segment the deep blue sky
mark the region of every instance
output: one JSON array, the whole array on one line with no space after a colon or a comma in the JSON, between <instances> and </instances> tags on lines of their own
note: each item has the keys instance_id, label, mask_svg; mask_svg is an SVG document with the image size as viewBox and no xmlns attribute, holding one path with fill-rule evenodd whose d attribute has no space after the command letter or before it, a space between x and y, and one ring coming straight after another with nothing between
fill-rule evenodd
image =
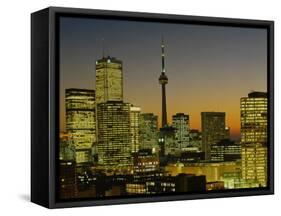
<instances>
[{"instance_id":1,"label":"deep blue sky","mask_svg":"<svg viewBox=\"0 0 281 216\"><path fill-rule=\"evenodd\" d=\"M177 112L182 112L190 114L192 128L200 128L200 111L225 111L227 116L227 123L231 128L233 138L239 135L239 101L241 97L246 96L251 90L266 91L267 57L267 38L265 29L209 26L180 24L156 23L78 18L60 18L60 59L60 75L61 101L63 102L65 88L95 88L95 60L102 58L102 39L104 39L105 54L123 60L124 86L124 100L142 108L142 112L152 112L160 116L161 108L161 93L158 81L161 70L161 34L165 39L166 71L169 81L167 87L168 119L171 123L171 116ZM60 129L64 129L64 106L61 102L62 125Z\"/></svg>"}]
</instances>

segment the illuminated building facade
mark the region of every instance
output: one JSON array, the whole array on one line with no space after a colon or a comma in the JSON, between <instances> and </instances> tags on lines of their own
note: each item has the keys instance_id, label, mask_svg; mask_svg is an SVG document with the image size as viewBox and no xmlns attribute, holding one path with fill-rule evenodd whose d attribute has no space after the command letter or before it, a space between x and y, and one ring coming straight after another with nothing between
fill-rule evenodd
<instances>
[{"instance_id":1,"label":"illuminated building facade","mask_svg":"<svg viewBox=\"0 0 281 216\"><path fill-rule=\"evenodd\" d=\"M158 171L159 169L159 158L155 155L157 154L153 154L152 151L144 149L145 150L140 150L139 152L135 154L134 159L134 172L140 174L144 174Z\"/></svg>"},{"instance_id":2,"label":"illuminated building facade","mask_svg":"<svg viewBox=\"0 0 281 216\"><path fill-rule=\"evenodd\" d=\"M108 56L109 57L104 57L96 61L96 102L97 104L109 101L122 101L123 99L123 80L122 65L122 61L118 60L115 58Z\"/></svg>"},{"instance_id":3,"label":"illuminated building facade","mask_svg":"<svg viewBox=\"0 0 281 216\"><path fill-rule=\"evenodd\" d=\"M65 94L66 118L66 130L69 137L69 145L73 145L75 148L75 160L77 165L88 163L92 161L92 148L96 142L96 136L95 113L95 91L86 89L66 89Z\"/></svg>"},{"instance_id":4,"label":"illuminated building facade","mask_svg":"<svg viewBox=\"0 0 281 216\"><path fill-rule=\"evenodd\" d=\"M97 121L98 139L98 143L97 147L98 151L98 164L110 169L132 165L132 159L131 154L132 150L131 139L132 139L130 131L130 111L131 105L128 103L113 101L111 102L101 103L97 105Z\"/></svg>"},{"instance_id":5,"label":"illuminated building facade","mask_svg":"<svg viewBox=\"0 0 281 216\"><path fill-rule=\"evenodd\" d=\"M127 183L126 186L126 190L128 194L159 194L175 192L202 192L206 190L206 177L201 175L197 176L189 174L180 174L176 176L159 176L152 179L148 179L145 181Z\"/></svg>"},{"instance_id":6,"label":"illuminated building facade","mask_svg":"<svg viewBox=\"0 0 281 216\"><path fill-rule=\"evenodd\" d=\"M236 162L207 162L209 163L204 162L200 162L196 163L192 162L190 163L176 163L165 166L165 171L166 171L168 175L176 176L180 174L181 173L198 175L202 175L206 176L206 181L209 182L220 181L226 172L227 173L240 173L240 169L241 167L240 163Z\"/></svg>"},{"instance_id":7,"label":"illuminated building facade","mask_svg":"<svg viewBox=\"0 0 281 216\"><path fill-rule=\"evenodd\" d=\"M131 195L136 194L147 194L146 183L127 183L126 186L126 190L127 194Z\"/></svg>"},{"instance_id":8,"label":"illuminated building facade","mask_svg":"<svg viewBox=\"0 0 281 216\"><path fill-rule=\"evenodd\" d=\"M139 141L139 118L140 108L131 106L131 104L123 102L123 82L122 61L118 60L115 58L108 56L109 57L104 57L96 61L96 95L97 125L97 140L98 164L106 169L116 169L129 166L132 166L132 152L138 151Z\"/></svg>"},{"instance_id":9,"label":"illuminated building facade","mask_svg":"<svg viewBox=\"0 0 281 216\"><path fill-rule=\"evenodd\" d=\"M242 156L242 177L249 182L257 182L260 186L265 187L267 186L267 127L268 123L267 114L267 93L261 92L253 92L248 94L248 97L244 97L240 99L241 122L241 134Z\"/></svg>"},{"instance_id":10,"label":"illuminated building facade","mask_svg":"<svg viewBox=\"0 0 281 216\"><path fill-rule=\"evenodd\" d=\"M202 138L202 151L205 152L205 160L210 160L211 158L211 144L215 144L221 140L226 138L225 116L225 112L201 112L201 118Z\"/></svg>"},{"instance_id":11,"label":"illuminated building facade","mask_svg":"<svg viewBox=\"0 0 281 216\"><path fill-rule=\"evenodd\" d=\"M176 129L175 132L175 141L178 149L181 150L189 145L189 132L190 128L189 123L189 115L187 115L183 113L177 113L177 114L172 116L172 126Z\"/></svg>"},{"instance_id":12,"label":"illuminated building facade","mask_svg":"<svg viewBox=\"0 0 281 216\"><path fill-rule=\"evenodd\" d=\"M240 160L241 158L241 146L239 143L235 143L235 142L228 139L224 139L212 145L211 146L211 161L233 161Z\"/></svg>"},{"instance_id":13,"label":"illuminated building facade","mask_svg":"<svg viewBox=\"0 0 281 216\"><path fill-rule=\"evenodd\" d=\"M222 190L226 189L224 187L224 182L222 181L216 181L214 182L208 182L206 185L206 189L207 191L216 190Z\"/></svg>"},{"instance_id":14,"label":"illuminated building facade","mask_svg":"<svg viewBox=\"0 0 281 216\"><path fill-rule=\"evenodd\" d=\"M140 107L136 107L132 106L130 108L130 127L131 139L132 149L132 153L138 152L139 151L140 135L140 111L141 111Z\"/></svg>"},{"instance_id":15,"label":"illuminated building facade","mask_svg":"<svg viewBox=\"0 0 281 216\"><path fill-rule=\"evenodd\" d=\"M267 121L268 123L267 116L267 93L259 92L253 92L248 94L248 97L244 97L240 99L241 122L241 142L244 144L260 143L267 144Z\"/></svg>"},{"instance_id":16,"label":"illuminated building facade","mask_svg":"<svg viewBox=\"0 0 281 216\"><path fill-rule=\"evenodd\" d=\"M155 149L156 151L159 149L158 146L158 116L157 116L152 113L141 113L140 116L140 149Z\"/></svg>"}]
</instances>

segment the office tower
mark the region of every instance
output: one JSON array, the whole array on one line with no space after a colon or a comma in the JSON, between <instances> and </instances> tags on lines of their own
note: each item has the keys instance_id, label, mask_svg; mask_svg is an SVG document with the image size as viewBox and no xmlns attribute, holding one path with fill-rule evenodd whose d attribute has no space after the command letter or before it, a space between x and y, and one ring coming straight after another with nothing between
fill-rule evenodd
<instances>
[{"instance_id":1,"label":"office tower","mask_svg":"<svg viewBox=\"0 0 281 216\"><path fill-rule=\"evenodd\" d=\"M261 92L253 92L248 94L248 97L242 97L240 101L241 121L241 134L242 156L242 176L246 181L251 182L257 182L259 185L264 187L267 186L267 127L268 123L267 114L267 93Z\"/></svg>"},{"instance_id":2,"label":"office tower","mask_svg":"<svg viewBox=\"0 0 281 216\"><path fill-rule=\"evenodd\" d=\"M228 139L224 139L212 145L211 146L211 161L234 161L241 159L241 147L240 143L235 143L235 142Z\"/></svg>"},{"instance_id":3,"label":"office tower","mask_svg":"<svg viewBox=\"0 0 281 216\"><path fill-rule=\"evenodd\" d=\"M211 153L210 155L211 149L211 145L216 143L223 139L225 139L226 132L225 127L225 113L223 112L201 112L201 119L202 139L202 151L205 152L205 160L210 160L211 158Z\"/></svg>"},{"instance_id":4,"label":"office tower","mask_svg":"<svg viewBox=\"0 0 281 216\"><path fill-rule=\"evenodd\" d=\"M123 99L123 80L122 65L122 61L118 60L115 58L108 56L109 57L104 57L96 61L96 102L97 104L109 101L122 101Z\"/></svg>"},{"instance_id":5,"label":"office tower","mask_svg":"<svg viewBox=\"0 0 281 216\"><path fill-rule=\"evenodd\" d=\"M96 141L96 137L95 114L95 91L86 89L66 89L65 94L66 118L66 130L69 136L69 141L75 148L75 160L77 165L88 163L92 161L92 148Z\"/></svg>"},{"instance_id":6,"label":"office tower","mask_svg":"<svg viewBox=\"0 0 281 216\"><path fill-rule=\"evenodd\" d=\"M137 124L139 112L136 107L134 108L128 103L123 103L123 82L122 61L116 59L109 56L96 61L96 85L97 133L98 145L97 143L98 160L98 164L102 166L106 169L117 169L123 167L132 166L132 160L131 153L137 150L138 146L138 138L137 134L138 128Z\"/></svg>"},{"instance_id":7,"label":"office tower","mask_svg":"<svg viewBox=\"0 0 281 216\"><path fill-rule=\"evenodd\" d=\"M130 110L131 106L129 103L125 103L116 101L109 101L105 103L101 103L97 105L97 117L98 143L97 147L98 151L98 163L106 169L112 169L132 165L132 160L131 155L132 149L130 129Z\"/></svg>"},{"instance_id":8,"label":"office tower","mask_svg":"<svg viewBox=\"0 0 281 216\"><path fill-rule=\"evenodd\" d=\"M177 114L172 116L172 126L176 129L175 134L175 138L176 144L178 149L181 150L189 145L189 132L190 128L189 123L189 115L187 115L183 113L177 113Z\"/></svg>"},{"instance_id":9,"label":"office tower","mask_svg":"<svg viewBox=\"0 0 281 216\"><path fill-rule=\"evenodd\" d=\"M161 50L162 68L160 77L159 78L159 82L161 86L162 90L162 121L161 126L164 127L168 124L167 121L167 113L166 96L166 87L165 87L168 82L168 79L166 75L165 66L165 56L164 49L165 47L164 42L162 37Z\"/></svg>"},{"instance_id":10,"label":"office tower","mask_svg":"<svg viewBox=\"0 0 281 216\"><path fill-rule=\"evenodd\" d=\"M158 116L157 116L152 113L141 113L140 116L140 149L154 149L156 152L158 149Z\"/></svg>"},{"instance_id":11,"label":"office tower","mask_svg":"<svg viewBox=\"0 0 281 216\"><path fill-rule=\"evenodd\" d=\"M140 107L136 107L132 106L130 108L130 129L131 137L132 153L138 152L139 151L140 137L140 111L141 111Z\"/></svg>"}]
</instances>

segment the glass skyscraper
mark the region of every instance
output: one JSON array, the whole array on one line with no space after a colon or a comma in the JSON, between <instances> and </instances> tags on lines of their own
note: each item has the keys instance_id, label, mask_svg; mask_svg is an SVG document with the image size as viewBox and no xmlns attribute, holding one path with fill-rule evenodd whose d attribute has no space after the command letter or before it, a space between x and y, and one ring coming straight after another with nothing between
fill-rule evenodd
<instances>
[{"instance_id":1,"label":"glass skyscraper","mask_svg":"<svg viewBox=\"0 0 281 216\"><path fill-rule=\"evenodd\" d=\"M98 146L98 163L106 169L117 169L126 166L132 165L132 156L131 158L132 149L130 129L130 111L131 105L128 103L114 101L112 102L101 103L97 105L97 114Z\"/></svg>"},{"instance_id":2,"label":"glass skyscraper","mask_svg":"<svg viewBox=\"0 0 281 216\"><path fill-rule=\"evenodd\" d=\"M248 97L244 97L240 99L241 122L241 134L242 156L242 178L251 183L251 182L255 182L264 187L267 186L267 126L268 122L267 117L267 93L261 92L253 92L248 94Z\"/></svg>"},{"instance_id":3,"label":"glass skyscraper","mask_svg":"<svg viewBox=\"0 0 281 216\"><path fill-rule=\"evenodd\" d=\"M111 57L107 56L109 57L104 57L96 61L96 100L97 104L104 102L111 101L122 101L123 99L123 80L122 65L122 61L116 59L116 58Z\"/></svg>"},{"instance_id":4,"label":"glass skyscraper","mask_svg":"<svg viewBox=\"0 0 281 216\"><path fill-rule=\"evenodd\" d=\"M132 114L131 110L132 110L131 104L123 102L123 82L122 61L115 59L117 58L109 57L104 57L96 61L96 95L97 127L97 140L98 164L106 169L116 169L128 166L132 166L132 158L133 144L136 150L138 141L136 141L137 135L133 136L131 128L133 124L130 120L136 120L137 116ZM134 125L134 129L137 130L136 125Z\"/></svg>"},{"instance_id":5,"label":"glass skyscraper","mask_svg":"<svg viewBox=\"0 0 281 216\"><path fill-rule=\"evenodd\" d=\"M142 108L138 107L131 106L130 109L130 127L131 139L132 149L132 153L135 153L139 151L140 135L140 113L141 109Z\"/></svg>"},{"instance_id":6,"label":"glass skyscraper","mask_svg":"<svg viewBox=\"0 0 281 216\"><path fill-rule=\"evenodd\" d=\"M205 160L210 160L211 158L211 145L215 144L221 140L226 138L227 131L225 125L225 113L223 112L202 112L201 114L201 118L202 138L202 151L205 152Z\"/></svg>"},{"instance_id":7,"label":"glass skyscraper","mask_svg":"<svg viewBox=\"0 0 281 216\"><path fill-rule=\"evenodd\" d=\"M189 115L187 115L183 113L178 113L175 115L173 115L172 120L172 126L176 129L175 133L176 145L179 150L181 150L189 145L189 133L190 129L189 122Z\"/></svg>"},{"instance_id":8,"label":"glass skyscraper","mask_svg":"<svg viewBox=\"0 0 281 216\"><path fill-rule=\"evenodd\" d=\"M140 116L140 149L151 149L158 150L158 116L157 116L152 113L141 113Z\"/></svg>"},{"instance_id":9,"label":"glass skyscraper","mask_svg":"<svg viewBox=\"0 0 281 216\"><path fill-rule=\"evenodd\" d=\"M75 158L77 165L82 163L86 163L91 162L92 158L92 148L96 141L96 136L95 113L95 91L86 89L75 89L66 89L65 94L66 116L66 130L69 136L69 142L74 146L75 150Z\"/></svg>"}]
</instances>

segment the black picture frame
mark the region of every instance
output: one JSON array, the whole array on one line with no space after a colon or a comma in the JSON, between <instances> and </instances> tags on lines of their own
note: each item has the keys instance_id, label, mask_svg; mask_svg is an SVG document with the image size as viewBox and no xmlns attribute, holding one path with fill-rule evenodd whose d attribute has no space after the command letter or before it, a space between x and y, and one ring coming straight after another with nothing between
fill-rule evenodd
<instances>
[{"instance_id":1,"label":"black picture frame","mask_svg":"<svg viewBox=\"0 0 281 216\"><path fill-rule=\"evenodd\" d=\"M45 9L32 13L31 18L31 201L48 208L55 208L106 205L113 204L121 204L151 202L213 198L246 196L274 194L274 21L237 19L176 15L115 11L54 7L50 7ZM58 94L59 79L58 66L59 59L58 50L58 39L59 27L57 23L58 18L60 15L78 17L97 17L106 19L133 20L173 23L184 23L204 25L263 28L267 29L267 70L268 106L268 118L269 122L268 127L268 144L269 148L268 155L268 188L263 188L253 189L233 190L210 192L203 194L180 194L151 196L107 198L100 200L88 200L58 201L56 198L56 187L57 183L56 178L57 173L56 160L58 156L58 133L59 129Z\"/></svg>"}]
</instances>

